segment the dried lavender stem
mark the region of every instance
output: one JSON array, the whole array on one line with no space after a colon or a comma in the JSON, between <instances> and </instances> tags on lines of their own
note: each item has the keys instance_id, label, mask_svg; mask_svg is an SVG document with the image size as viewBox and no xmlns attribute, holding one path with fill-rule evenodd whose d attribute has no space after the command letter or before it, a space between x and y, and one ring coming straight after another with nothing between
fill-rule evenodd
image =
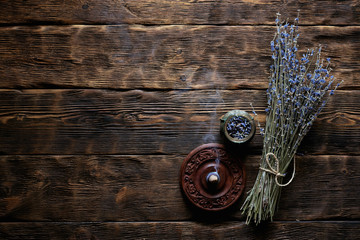
<instances>
[{"instance_id":1,"label":"dried lavender stem","mask_svg":"<svg viewBox=\"0 0 360 240\"><path fill-rule=\"evenodd\" d=\"M287 22L281 22L278 14L276 20L277 29L273 41L271 41L272 58L274 62L270 69L269 87L267 91L268 103L264 140L263 151L260 163L260 169L254 185L246 199L241 209L247 216L246 224L253 220L257 225L263 220L272 219L278 205L280 197L283 176L295 155L296 151L302 140L309 130L313 122L326 104L328 100L328 96L332 95L340 83L331 90L331 86L335 79L330 74L331 70L329 57L326 66L321 58L321 46L317 49L309 49L300 60L297 53L298 26L298 18L295 19L295 24L290 26Z\"/></svg>"}]
</instances>

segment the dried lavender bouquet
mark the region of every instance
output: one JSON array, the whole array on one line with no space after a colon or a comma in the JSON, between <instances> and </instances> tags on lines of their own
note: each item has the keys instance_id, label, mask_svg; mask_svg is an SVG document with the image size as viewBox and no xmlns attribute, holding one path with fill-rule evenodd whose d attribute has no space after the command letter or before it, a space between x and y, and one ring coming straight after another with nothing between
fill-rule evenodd
<instances>
[{"instance_id":1,"label":"dried lavender bouquet","mask_svg":"<svg viewBox=\"0 0 360 240\"><path fill-rule=\"evenodd\" d=\"M339 84L333 87L334 77L330 75L331 70L329 58L324 61L320 58L321 52L321 47L309 50L299 59L298 54L297 41L299 36L298 31L298 18L296 18L293 26L281 21L278 14L276 20L276 33L271 45L273 64L270 68L269 86L267 92L268 106L265 111L267 112L262 156L259 171L254 186L250 191L241 209L243 213L247 215L246 223L249 224L252 220L257 224L263 220L272 219L277 207L280 198L281 188L289 184L293 178L295 173L295 161L294 156L303 138L309 130L314 121L327 102L329 96L333 94ZM287 183L283 184L283 179L288 167L293 160L294 166L293 175Z\"/></svg>"}]
</instances>

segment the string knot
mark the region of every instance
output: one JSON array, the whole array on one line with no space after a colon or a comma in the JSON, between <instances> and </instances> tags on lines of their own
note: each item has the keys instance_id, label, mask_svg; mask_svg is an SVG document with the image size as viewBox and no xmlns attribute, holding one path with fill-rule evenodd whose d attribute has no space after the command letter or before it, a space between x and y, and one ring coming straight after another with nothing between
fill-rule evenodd
<instances>
[{"instance_id":1,"label":"string knot","mask_svg":"<svg viewBox=\"0 0 360 240\"><path fill-rule=\"evenodd\" d=\"M283 187L284 187L290 184L292 181L295 175L295 156L294 159L294 167L292 176L290 180L285 184L280 184L278 180L278 177L285 177L286 174L280 173L279 166L279 161L275 154L271 153L267 153L265 157L265 159L269 169L264 168L260 167L259 169L272 174L275 175L275 181L278 186ZM276 169L273 168L270 163L270 159L271 155L273 157L275 161Z\"/></svg>"}]
</instances>

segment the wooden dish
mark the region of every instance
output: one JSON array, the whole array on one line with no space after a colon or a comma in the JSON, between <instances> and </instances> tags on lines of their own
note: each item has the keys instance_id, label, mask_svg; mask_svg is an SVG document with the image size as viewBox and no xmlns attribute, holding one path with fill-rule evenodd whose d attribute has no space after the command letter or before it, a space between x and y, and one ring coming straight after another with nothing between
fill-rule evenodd
<instances>
[{"instance_id":1,"label":"wooden dish","mask_svg":"<svg viewBox=\"0 0 360 240\"><path fill-rule=\"evenodd\" d=\"M191 151L184 161L181 168L180 175L180 183L182 191L192 204L204 210L211 211L217 211L226 209L235 203L239 198L244 188L245 180L245 172L240 161L230 156L223 145L214 143L202 145ZM217 163L216 159L220 161Z\"/></svg>"}]
</instances>

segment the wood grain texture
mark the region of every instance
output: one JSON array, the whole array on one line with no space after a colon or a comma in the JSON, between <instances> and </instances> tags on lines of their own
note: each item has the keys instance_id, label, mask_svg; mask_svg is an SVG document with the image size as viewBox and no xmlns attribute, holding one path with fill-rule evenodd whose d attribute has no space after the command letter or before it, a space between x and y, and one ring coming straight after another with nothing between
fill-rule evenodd
<instances>
[{"instance_id":1,"label":"wood grain texture","mask_svg":"<svg viewBox=\"0 0 360 240\"><path fill-rule=\"evenodd\" d=\"M143 26L138 25L96 26L70 26L6 27L0 28L0 88L91 88L136 89L264 89L268 86L269 67L271 63L271 54L269 45L275 31L274 27L260 26ZM360 89L360 27L347 27L303 26L298 49L307 49L320 42L326 50L323 56L332 58L335 77L344 81L341 87L345 89Z\"/></svg>"},{"instance_id":2,"label":"wood grain texture","mask_svg":"<svg viewBox=\"0 0 360 240\"><path fill-rule=\"evenodd\" d=\"M221 224L208 224L188 222L152 222L146 223L142 222L138 223L127 222L92 223L0 223L0 237L8 240L37 239L35 240L50 239L56 240L61 239L70 239L68 240L83 239L95 240L102 239L240 239L297 239L301 240L316 239L356 239L360 233L360 222L356 221L352 222L335 221L333 222L317 222L275 222L257 227L248 226L241 222L228 222Z\"/></svg>"},{"instance_id":3,"label":"wood grain texture","mask_svg":"<svg viewBox=\"0 0 360 240\"><path fill-rule=\"evenodd\" d=\"M233 219L244 220L239 210L239 204L229 211L214 215L199 212L187 203L181 193L179 182L179 171L185 156L144 155L132 156L105 155L95 156L52 156L35 155L29 156L0 156L0 220L5 221L158 221L180 221L187 220L224 222ZM317 156L297 156L297 174L292 184L283 189L281 201L279 209L275 216L275 220L293 221L298 220L360 219L359 195L360 173L356 170L360 168L360 156ZM245 193L253 186L258 170L260 156L245 156L241 157L246 169L247 177ZM245 194L243 194L239 203L243 203Z\"/></svg>"},{"instance_id":4,"label":"wood grain texture","mask_svg":"<svg viewBox=\"0 0 360 240\"><path fill-rule=\"evenodd\" d=\"M360 79L360 1L338 0L307 1L237 0L102 0L46 0L1 0L0 5L0 116L0 239L274 239L357 239L360 235L360 172ZM257 134L250 144L242 148L233 149L241 158L246 168L247 184L239 203L227 211L216 214L201 212L190 205L181 193L178 179L181 164L190 151L201 144L211 142L222 142L219 132L219 117L230 110L239 109L251 112L250 102L254 104L261 126L266 121L264 112L271 54L269 44L275 31L274 22L276 11L292 20L296 15L296 10L300 8L300 50L312 47L319 43L326 48L322 57L331 57L335 77L345 81L315 123L298 151L295 180L282 191L281 201L273 223L263 223L258 227L245 225L239 208L257 175L263 139Z\"/></svg>"},{"instance_id":5,"label":"wood grain texture","mask_svg":"<svg viewBox=\"0 0 360 240\"><path fill-rule=\"evenodd\" d=\"M0 152L4 154L167 154L175 153L180 154L187 154L198 145L211 142L221 142L219 131L219 120L222 115L233 109L241 109L251 112L250 103L253 103L259 115L260 124L264 126L265 119L264 110L266 106L266 97L265 90L213 90L179 91L157 91L153 92L136 90L124 91L88 90L26 90L22 91L10 90L0 91ZM359 123L359 91L337 91L317 120L300 148L300 152L308 154L359 154L359 142L360 138ZM257 133L249 145L252 154L261 153L263 138Z\"/></svg>"},{"instance_id":6,"label":"wood grain texture","mask_svg":"<svg viewBox=\"0 0 360 240\"><path fill-rule=\"evenodd\" d=\"M70 0L66 1L60 1L52 0L48 1L34 0L30 1L14 0L3 0L0 4L1 11L0 16L0 23L5 24L32 24L36 23L59 24L107 24L112 23L151 24L261 24L272 24L275 18L276 13L280 11L287 17L295 18L298 8L301 12L301 22L305 24L336 25L358 25L360 21L360 6L358 1L352 1L348 0L342 1L329 0L321 1L279 1L267 0L263 1L215 0L198 0L192 1L182 0L178 1L166 0L143 0L131 1L127 0L115 1L110 0L98 1L95 0L81 1Z\"/></svg>"}]
</instances>

